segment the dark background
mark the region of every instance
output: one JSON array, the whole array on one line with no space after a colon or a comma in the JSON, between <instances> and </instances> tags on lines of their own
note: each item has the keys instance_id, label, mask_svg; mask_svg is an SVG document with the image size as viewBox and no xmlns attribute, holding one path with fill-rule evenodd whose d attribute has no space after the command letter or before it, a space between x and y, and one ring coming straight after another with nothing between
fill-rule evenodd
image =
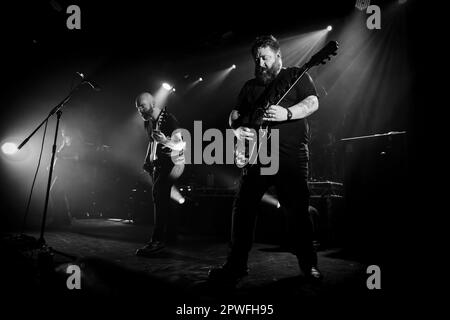
<instances>
[{"instance_id":1,"label":"dark background","mask_svg":"<svg viewBox=\"0 0 450 320\"><path fill-rule=\"evenodd\" d=\"M412 48L416 35L412 14L416 0L400 5L395 1L371 1L382 9L382 30L368 30L365 25L368 15L355 9L353 1L307 1L289 3L267 2L236 2L177 3L173 2L132 2L43 1L2 5L1 33L4 82L1 95L1 122L0 135L2 143L13 139L20 142L70 90L79 80L75 72L83 72L102 86L102 91L95 92L84 86L64 109L61 124L88 145L83 151L86 155L80 176L96 193L96 203L111 217L126 217L127 200L132 188L144 182L140 168L146 145L145 136L134 108L134 97L142 91L156 92L164 80L173 84L178 89L169 99L167 105L185 128L191 129L194 120L203 120L203 128L226 128L229 113L242 84L252 76L253 68L249 51L250 44L257 35L272 33L282 41L282 48L295 48L296 38L332 25L334 29L327 36L327 40L337 40L341 44L339 55L328 64L311 71L321 99L319 111L311 117L311 179L344 182L344 153L340 138L396 131L408 131L408 145L412 145L414 130L412 120L415 100L415 56ZM2 204L8 223L17 224L21 220L38 157L43 129L30 140L28 155L25 160L2 157ZM233 187L240 172L233 166L213 166L197 165L188 167L180 184L207 186L207 175L212 172L215 176L214 187ZM54 126L51 120L48 130L43 160L33 201L32 211L38 222L42 206L46 172ZM67 30L65 9L73 3L81 7L81 30ZM217 84L213 78L218 71L228 68L233 63L238 68ZM297 57L284 62L286 67L304 60L300 49ZM187 92L189 84L200 76L206 80ZM88 197L78 194L85 201Z\"/></svg>"}]
</instances>

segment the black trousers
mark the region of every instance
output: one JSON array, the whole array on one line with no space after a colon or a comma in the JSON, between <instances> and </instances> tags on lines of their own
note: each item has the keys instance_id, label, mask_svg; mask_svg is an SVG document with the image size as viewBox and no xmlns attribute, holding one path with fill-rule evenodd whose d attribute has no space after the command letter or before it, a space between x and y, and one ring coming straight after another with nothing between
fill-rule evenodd
<instances>
[{"instance_id":1,"label":"black trousers","mask_svg":"<svg viewBox=\"0 0 450 320\"><path fill-rule=\"evenodd\" d=\"M170 238L175 236L176 232L176 227L175 218L171 209L171 189L174 183L181 175L184 169L184 165L166 165L156 168L153 178L153 189L152 189L154 208L154 229L151 237L151 241L164 241L171 240Z\"/></svg>"},{"instance_id":2,"label":"black trousers","mask_svg":"<svg viewBox=\"0 0 450 320\"><path fill-rule=\"evenodd\" d=\"M269 187L275 186L280 204L285 209L287 217L287 232L288 244L293 253L297 256L301 265L310 266L317 264L317 256L313 246L313 228L308 209L309 205L309 191L307 182L308 172L308 164L306 160L299 161L287 160L280 160L279 172L274 175L260 175L259 167L253 167L242 174L240 188L234 202L232 220L232 234L228 262L239 268L247 267L248 255L254 240L254 234L259 205L262 197Z\"/></svg>"}]
</instances>

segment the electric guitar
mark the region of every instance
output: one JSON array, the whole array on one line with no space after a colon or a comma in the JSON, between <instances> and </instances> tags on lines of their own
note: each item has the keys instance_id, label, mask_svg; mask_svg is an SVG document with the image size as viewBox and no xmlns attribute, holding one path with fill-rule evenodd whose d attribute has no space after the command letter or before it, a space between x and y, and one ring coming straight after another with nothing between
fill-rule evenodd
<instances>
[{"instance_id":1,"label":"electric guitar","mask_svg":"<svg viewBox=\"0 0 450 320\"><path fill-rule=\"evenodd\" d=\"M335 41L330 41L320 51L313 55L309 61L295 71L294 75L285 88L283 88L277 92L270 90L266 93L263 93L262 102L258 101L258 105L254 110L247 114L242 115L239 120L241 126L247 127L255 129L262 141L251 143L248 149L245 141L238 141L235 147L235 163L239 168L243 168L249 165L250 161L255 161L257 159L259 151L263 142L266 143L270 137L270 134L265 138L269 130L268 127L268 123L263 120L266 110L272 105L279 105L280 103L308 70L317 65L324 64L331 59L331 56L337 55L338 43ZM255 148L258 143L258 148Z\"/></svg>"},{"instance_id":2,"label":"electric guitar","mask_svg":"<svg viewBox=\"0 0 450 320\"><path fill-rule=\"evenodd\" d=\"M158 142L154 139L152 139L149 143L147 149L146 156L144 162L143 169L147 172L153 175L155 169L157 165L157 162L158 158L156 153L157 153ZM166 113L166 108L164 107L161 111L155 126L155 128L153 128L153 131L160 131L163 121L165 121Z\"/></svg>"}]
</instances>

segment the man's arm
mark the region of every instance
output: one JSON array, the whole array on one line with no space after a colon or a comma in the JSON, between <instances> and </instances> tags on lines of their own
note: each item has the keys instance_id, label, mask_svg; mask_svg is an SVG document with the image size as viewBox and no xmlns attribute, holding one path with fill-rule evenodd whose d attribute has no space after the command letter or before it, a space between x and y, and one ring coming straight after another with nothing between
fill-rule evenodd
<instances>
[{"instance_id":1,"label":"man's arm","mask_svg":"<svg viewBox=\"0 0 450 320\"><path fill-rule=\"evenodd\" d=\"M291 120L300 119L306 118L319 109L319 102L317 96L313 95L310 95L298 103L288 108L292 113L292 117Z\"/></svg>"},{"instance_id":2,"label":"man's arm","mask_svg":"<svg viewBox=\"0 0 450 320\"><path fill-rule=\"evenodd\" d=\"M287 109L281 106L277 105L273 105L269 107L265 113L263 120L268 121L284 121L288 120L288 109L292 114L291 120L302 119L307 117L313 113L318 109L319 105L318 98L314 95L310 95L298 103L292 106Z\"/></svg>"},{"instance_id":3,"label":"man's arm","mask_svg":"<svg viewBox=\"0 0 450 320\"><path fill-rule=\"evenodd\" d=\"M239 125L239 117L240 115L238 110L234 109L233 109L230 114L229 119L229 125L233 130L234 133L239 140L243 139L252 140L254 135L248 127L244 127Z\"/></svg>"},{"instance_id":4,"label":"man's arm","mask_svg":"<svg viewBox=\"0 0 450 320\"><path fill-rule=\"evenodd\" d=\"M180 151L184 149L186 145L186 142L183 141L182 136L180 131L178 131L174 133L169 141L168 145L167 146L176 151Z\"/></svg>"},{"instance_id":5,"label":"man's arm","mask_svg":"<svg viewBox=\"0 0 450 320\"><path fill-rule=\"evenodd\" d=\"M183 141L182 136L180 131L175 131L170 138L166 137L162 132L158 131L154 131L153 134L153 138L159 143L171 149L176 151L180 151L184 149L186 144L187 143Z\"/></svg>"}]
</instances>

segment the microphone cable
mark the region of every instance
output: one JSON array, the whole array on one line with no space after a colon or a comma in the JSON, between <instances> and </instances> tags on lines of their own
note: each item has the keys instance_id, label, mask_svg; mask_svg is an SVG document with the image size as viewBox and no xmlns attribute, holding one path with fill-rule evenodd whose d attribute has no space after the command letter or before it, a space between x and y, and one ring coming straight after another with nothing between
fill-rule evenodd
<instances>
[{"instance_id":1,"label":"microphone cable","mask_svg":"<svg viewBox=\"0 0 450 320\"><path fill-rule=\"evenodd\" d=\"M33 180L28 200L23 220L21 228L21 234L23 234L26 226L26 222L28 215L32 196L36 180L39 170L43 152L46 134L48 122L48 118L45 123L44 131L42 141L40 153L38 162Z\"/></svg>"}]
</instances>

